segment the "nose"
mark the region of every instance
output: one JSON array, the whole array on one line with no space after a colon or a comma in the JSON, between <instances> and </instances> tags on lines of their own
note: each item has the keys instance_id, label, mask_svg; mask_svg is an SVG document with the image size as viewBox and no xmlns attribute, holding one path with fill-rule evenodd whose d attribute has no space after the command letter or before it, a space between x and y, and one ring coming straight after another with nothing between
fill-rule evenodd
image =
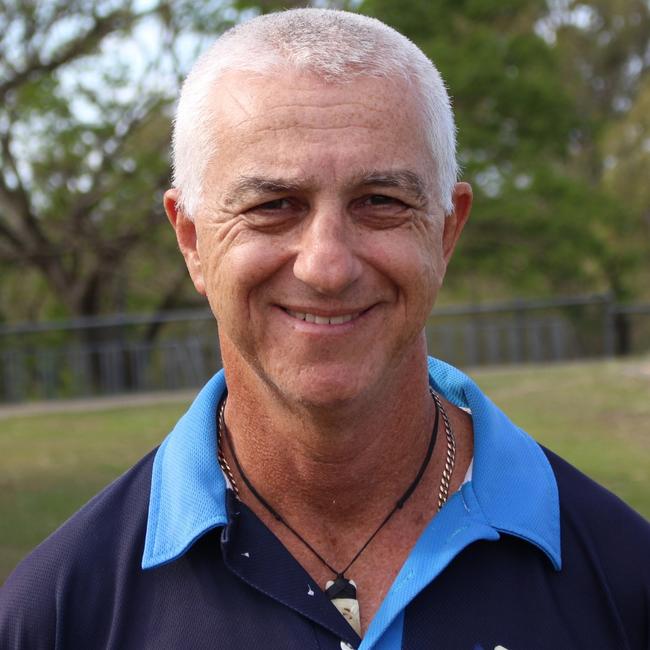
<instances>
[{"instance_id":1,"label":"nose","mask_svg":"<svg viewBox=\"0 0 650 650\"><path fill-rule=\"evenodd\" d=\"M320 294L331 296L340 295L359 278L363 266L355 251L351 225L346 223L345 215L330 207L314 214L302 231L293 268L295 277Z\"/></svg>"}]
</instances>

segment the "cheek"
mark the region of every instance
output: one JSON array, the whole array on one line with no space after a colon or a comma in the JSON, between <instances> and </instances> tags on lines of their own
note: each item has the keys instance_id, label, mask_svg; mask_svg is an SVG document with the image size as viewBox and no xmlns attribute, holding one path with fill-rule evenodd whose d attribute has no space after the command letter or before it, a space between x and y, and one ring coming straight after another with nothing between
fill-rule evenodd
<instances>
[{"instance_id":1,"label":"cheek","mask_svg":"<svg viewBox=\"0 0 650 650\"><path fill-rule=\"evenodd\" d=\"M417 297L421 305L427 316L432 307L442 283L443 274L439 264L433 256L427 255L428 251L424 251L422 254L421 262L417 276L417 285L419 294Z\"/></svg>"},{"instance_id":2,"label":"cheek","mask_svg":"<svg viewBox=\"0 0 650 650\"><path fill-rule=\"evenodd\" d=\"M415 229L401 233L392 233L385 239L381 248L381 255L386 262L395 283L400 286L402 290L420 300L424 300L430 297L434 297L441 284L444 273L444 263L441 251L440 236L434 228L430 230Z\"/></svg>"},{"instance_id":3,"label":"cheek","mask_svg":"<svg viewBox=\"0 0 650 650\"><path fill-rule=\"evenodd\" d=\"M250 240L244 243L233 245L226 250L215 253L210 260L208 281L208 295L218 308L241 312L250 308L250 302L258 291L263 292L267 282L273 278L284 263L283 247L279 242Z\"/></svg>"},{"instance_id":4,"label":"cheek","mask_svg":"<svg viewBox=\"0 0 650 650\"><path fill-rule=\"evenodd\" d=\"M444 266L441 256L435 254L430 246L423 246L412 252L409 258L409 273L405 280L405 291L407 295L407 306L411 317L418 321L426 321L430 314L441 286L444 275Z\"/></svg>"},{"instance_id":5,"label":"cheek","mask_svg":"<svg viewBox=\"0 0 650 650\"><path fill-rule=\"evenodd\" d=\"M423 239L423 245L421 251L421 258L423 262L423 266L426 270L425 272L434 291L437 292L440 288L445 275L446 267L444 260L443 249L443 223L433 217L430 217L435 220L427 230Z\"/></svg>"}]
</instances>

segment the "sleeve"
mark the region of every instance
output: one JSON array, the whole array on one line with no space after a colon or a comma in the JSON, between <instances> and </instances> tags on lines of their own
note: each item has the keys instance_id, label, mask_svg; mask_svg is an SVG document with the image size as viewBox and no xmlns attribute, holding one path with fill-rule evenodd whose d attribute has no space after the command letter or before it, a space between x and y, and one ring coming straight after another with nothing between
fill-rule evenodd
<instances>
[{"instance_id":1,"label":"sleeve","mask_svg":"<svg viewBox=\"0 0 650 650\"><path fill-rule=\"evenodd\" d=\"M42 552L38 549L19 564L0 590L0 647L4 650L51 650L57 646L57 612L56 573L49 567L56 566L42 561Z\"/></svg>"},{"instance_id":2,"label":"sleeve","mask_svg":"<svg viewBox=\"0 0 650 650\"><path fill-rule=\"evenodd\" d=\"M0 590L0 650L74 650L105 646L113 631L116 609L125 606L125 594L129 595L129 604L140 596L131 592L136 577L143 578L139 570L143 544L154 450L130 470L94 497L20 563Z\"/></svg>"},{"instance_id":3,"label":"sleeve","mask_svg":"<svg viewBox=\"0 0 650 650\"><path fill-rule=\"evenodd\" d=\"M650 650L650 523L613 494L576 470L553 454L547 451L558 480L561 499L563 539L563 564L580 566L597 577L611 616L626 640L624 647L633 650Z\"/></svg>"}]
</instances>

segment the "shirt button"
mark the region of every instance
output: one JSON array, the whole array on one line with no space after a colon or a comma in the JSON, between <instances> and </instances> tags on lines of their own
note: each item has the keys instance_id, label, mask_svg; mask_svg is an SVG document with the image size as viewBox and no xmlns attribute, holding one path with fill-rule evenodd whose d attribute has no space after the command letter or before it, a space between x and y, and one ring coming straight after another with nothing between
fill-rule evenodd
<instances>
[{"instance_id":1,"label":"shirt button","mask_svg":"<svg viewBox=\"0 0 650 650\"><path fill-rule=\"evenodd\" d=\"M341 640L340 645L341 650L356 650L351 645L344 641L342 641Z\"/></svg>"}]
</instances>

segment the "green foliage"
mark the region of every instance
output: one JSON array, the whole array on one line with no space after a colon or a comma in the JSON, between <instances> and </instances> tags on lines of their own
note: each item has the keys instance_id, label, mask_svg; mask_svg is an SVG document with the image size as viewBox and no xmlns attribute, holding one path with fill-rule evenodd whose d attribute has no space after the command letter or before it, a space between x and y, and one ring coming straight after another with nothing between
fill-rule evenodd
<instances>
[{"instance_id":1,"label":"green foliage","mask_svg":"<svg viewBox=\"0 0 650 650\"><path fill-rule=\"evenodd\" d=\"M624 298L637 297L650 298L650 223L648 219L647 168L647 94L650 66L647 49L650 38L650 4L645 0L565 0L555 18L554 45L561 63L562 81L573 99L582 120L572 135L571 166L596 192L606 194L618 205L612 220L616 227L610 229L606 260L610 288Z\"/></svg>"},{"instance_id":2,"label":"green foliage","mask_svg":"<svg viewBox=\"0 0 650 650\"><path fill-rule=\"evenodd\" d=\"M625 246L629 249L637 252L636 257L630 261L632 266L628 275L637 280L632 292L650 299L650 266L648 262L650 258L650 185L647 180L650 176L650 78L645 77L641 83L636 96L629 110L617 120L609 123L604 130L602 140L602 154L604 158L603 186L619 199L619 214L623 214L626 229L618 243L619 247Z\"/></svg>"},{"instance_id":3,"label":"green foliage","mask_svg":"<svg viewBox=\"0 0 650 650\"><path fill-rule=\"evenodd\" d=\"M537 293L578 293L586 287L602 287L608 284L607 270L605 262L608 258L610 219L617 214L618 208L607 196L594 194L583 184L556 174L552 170L539 168L529 186L520 189L513 185L503 188L501 195L494 197L482 197L476 208L474 221L468 229L461 244L457 265L451 279L459 274L462 283L476 281L482 276L490 277L529 295Z\"/></svg>"},{"instance_id":4,"label":"green foliage","mask_svg":"<svg viewBox=\"0 0 650 650\"><path fill-rule=\"evenodd\" d=\"M224 18L225 5L217 0L197 6L187 1L150 3L141 11L125 0L92 2L54 0L46 5L32 0L4 7L0 21L0 141L0 266L3 294L30 293L21 301L1 304L0 320L41 317L93 315L127 308L155 309L161 304L171 306L185 302L194 295L179 257L162 208L162 192L170 183L169 141L172 108L182 78L205 42L202 30L218 32L233 22ZM155 241L157 255L166 259L150 282L138 270Z\"/></svg>"}]
</instances>

